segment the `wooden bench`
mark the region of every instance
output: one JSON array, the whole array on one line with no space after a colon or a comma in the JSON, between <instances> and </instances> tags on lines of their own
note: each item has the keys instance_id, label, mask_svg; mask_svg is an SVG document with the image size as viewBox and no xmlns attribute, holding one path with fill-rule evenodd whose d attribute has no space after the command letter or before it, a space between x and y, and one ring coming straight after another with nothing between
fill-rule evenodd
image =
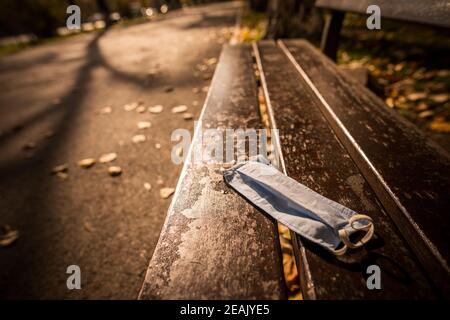
<instances>
[{"instance_id":1,"label":"wooden bench","mask_svg":"<svg viewBox=\"0 0 450 320\"><path fill-rule=\"evenodd\" d=\"M203 128L263 128L258 100L258 88L263 91L271 128L279 129L279 136L271 137L274 148L281 156L280 170L323 195L357 211L371 216L375 223L376 237L363 248L341 257L333 256L294 234L294 246L303 297L307 299L378 299L411 298L415 299L449 297L449 224L450 157L389 108L370 91L346 75L329 59L305 40L263 41L252 46L245 44L224 46L201 117ZM140 299L286 299L276 222L258 211L225 185L219 165L193 162L188 156L140 294ZM374 263L381 268L382 290L368 290L366 283L366 268ZM191 152L208 148L208 141L201 140L199 127L192 142ZM337 8L337 1L319 1L317 5L359 12L350 1L341 1L349 6ZM388 1L370 1L374 4L387 5ZM254 76L257 69L260 81Z\"/></svg>"}]
</instances>

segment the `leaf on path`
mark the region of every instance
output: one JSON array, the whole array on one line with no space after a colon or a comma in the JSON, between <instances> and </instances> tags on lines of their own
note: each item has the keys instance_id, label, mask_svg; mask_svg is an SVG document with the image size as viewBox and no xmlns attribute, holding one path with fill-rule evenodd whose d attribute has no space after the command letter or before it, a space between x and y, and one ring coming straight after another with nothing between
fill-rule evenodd
<instances>
[{"instance_id":1,"label":"leaf on path","mask_svg":"<svg viewBox=\"0 0 450 320\"><path fill-rule=\"evenodd\" d=\"M191 120L193 119L193 115L190 113L187 113L183 114L183 119L186 120Z\"/></svg>"},{"instance_id":2,"label":"leaf on path","mask_svg":"<svg viewBox=\"0 0 450 320\"><path fill-rule=\"evenodd\" d=\"M208 59L204 62L208 65L212 65L217 63L217 58L213 57L213 58Z\"/></svg>"},{"instance_id":3,"label":"leaf on path","mask_svg":"<svg viewBox=\"0 0 450 320\"><path fill-rule=\"evenodd\" d=\"M56 175L57 177L63 180L66 180L68 178L68 174L65 172L57 172Z\"/></svg>"},{"instance_id":4,"label":"leaf on path","mask_svg":"<svg viewBox=\"0 0 450 320\"><path fill-rule=\"evenodd\" d=\"M160 190L160 196L161 198L166 199L168 198L174 193L175 189L173 188L163 188L161 189Z\"/></svg>"},{"instance_id":5,"label":"leaf on path","mask_svg":"<svg viewBox=\"0 0 450 320\"><path fill-rule=\"evenodd\" d=\"M23 146L23 150L31 150L36 148L36 143L34 142L29 142Z\"/></svg>"},{"instance_id":6,"label":"leaf on path","mask_svg":"<svg viewBox=\"0 0 450 320\"><path fill-rule=\"evenodd\" d=\"M434 112L431 110L426 110L428 111L424 111L420 112L418 116L421 118L428 118L434 115Z\"/></svg>"},{"instance_id":7,"label":"leaf on path","mask_svg":"<svg viewBox=\"0 0 450 320\"><path fill-rule=\"evenodd\" d=\"M448 101L450 96L450 95L446 93L441 93L443 94L438 94L430 96L430 99L436 103L444 103Z\"/></svg>"},{"instance_id":8,"label":"leaf on path","mask_svg":"<svg viewBox=\"0 0 450 320\"><path fill-rule=\"evenodd\" d=\"M427 97L427 93L425 92L415 92L408 95L407 98L410 101L416 101L421 99L425 99Z\"/></svg>"},{"instance_id":9,"label":"leaf on path","mask_svg":"<svg viewBox=\"0 0 450 320\"><path fill-rule=\"evenodd\" d=\"M387 98L385 102L386 102L386 103L390 108L394 108L395 106L394 99L390 97L388 98Z\"/></svg>"},{"instance_id":10,"label":"leaf on path","mask_svg":"<svg viewBox=\"0 0 450 320\"><path fill-rule=\"evenodd\" d=\"M138 144L136 143L141 143L146 141L146 136L144 135L136 135L132 137L132 142Z\"/></svg>"},{"instance_id":11,"label":"leaf on path","mask_svg":"<svg viewBox=\"0 0 450 320\"><path fill-rule=\"evenodd\" d=\"M156 105L152 107L147 108L149 109L147 110L151 113L157 114L162 112L163 110L163 106L161 105Z\"/></svg>"},{"instance_id":12,"label":"leaf on path","mask_svg":"<svg viewBox=\"0 0 450 320\"><path fill-rule=\"evenodd\" d=\"M433 121L430 125L430 129L437 132L448 133L450 133L450 122L446 121L445 120L441 118L438 118L434 120Z\"/></svg>"},{"instance_id":13,"label":"leaf on path","mask_svg":"<svg viewBox=\"0 0 450 320\"><path fill-rule=\"evenodd\" d=\"M139 121L137 125L140 130L146 129L151 127L151 122L147 121Z\"/></svg>"},{"instance_id":14,"label":"leaf on path","mask_svg":"<svg viewBox=\"0 0 450 320\"><path fill-rule=\"evenodd\" d=\"M100 114L111 114L112 112L112 108L108 106L109 107L105 107L100 110Z\"/></svg>"},{"instance_id":15,"label":"leaf on path","mask_svg":"<svg viewBox=\"0 0 450 320\"><path fill-rule=\"evenodd\" d=\"M91 233L96 231L95 230L95 229L90 222L85 222L84 225L84 229L89 232Z\"/></svg>"},{"instance_id":16,"label":"leaf on path","mask_svg":"<svg viewBox=\"0 0 450 320\"><path fill-rule=\"evenodd\" d=\"M151 184L147 182L143 184L145 185L144 186L145 190L150 191L152 188Z\"/></svg>"},{"instance_id":17,"label":"leaf on path","mask_svg":"<svg viewBox=\"0 0 450 320\"><path fill-rule=\"evenodd\" d=\"M416 110L419 111L424 111L428 109L429 107L427 103L423 102L420 103L416 106Z\"/></svg>"},{"instance_id":18,"label":"leaf on path","mask_svg":"<svg viewBox=\"0 0 450 320\"><path fill-rule=\"evenodd\" d=\"M99 160L100 163L108 163L113 161L118 158L116 153L108 153L103 155L102 155Z\"/></svg>"},{"instance_id":19,"label":"leaf on path","mask_svg":"<svg viewBox=\"0 0 450 320\"><path fill-rule=\"evenodd\" d=\"M450 76L450 70L444 69L443 70L439 70L437 73L437 76L441 77L445 77Z\"/></svg>"},{"instance_id":20,"label":"leaf on path","mask_svg":"<svg viewBox=\"0 0 450 320\"><path fill-rule=\"evenodd\" d=\"M174 91L174 87L172 86L168 86L163 90L168 93Z\"/></svg>"},{"instance_id":21,"label":"leaf on path","mask_svg":"<svg viewBox=\"0 0 450 320\"><path fill-rule=\"evenodd\" d=\"M139 113L143 113L147 110L145 106L139 106L136 108L136 112Z\"/></svg>"},{"instance_id":22,"label":"leaf on path","mask_svg":"<svg viewBox=\"0 0 450 320\"><path fill-rule=\"evenodd\" d=\"M79 166L86 169L91 168L96 162L96 160L92 158L85 158L87 159L83 159L77 162L78 166Z\"/></svg>"},{"instance_id":23,"label":"leaf on path","mask_svg":"<svg viewBox=\"0 0 450 320\"><path fill-rule=\"evenodd\" d=\"M127 104L124 106L124 110L128 112L131 111L135 110L139 105L137 102L134 102L130 104Z\"/></svg>"},{"instance_id":24,"label":"leaf on path","mask_svg":"<svg viewBox=\"0 0 450 320\"><path fill-rule=\"evenodd\" d=\"M0 239L0 245L1 247L5 247L9 246L15 242L19 237L19 232L16 230L12 230L10 226L6 225L1 228Z\"/></svg>"},{"instance_id":25,"label":"leaf on path","mask_svg":"<svg viewBox=\"0 0 450 320\"><path fill-rule=\"evenodd\" d=\"M188 110L188 107L185 105L180 105L175 107L171 109L171 112L176 114L177 113L182 113Z\"/></svg>"},{"instance_id":26,"label":"leaf on path","mask_svg":"<svg viewBox=\"0 0 450 320\"><path fill-rule=\"evenodd\" d=\"M62 165L58 165L52 168L52 173L55 174L62 172L67 172L68 170L68 164L60 164Z\"/></svg>"},{"instance_id":27,"label":"leaf on path","mask_svg":"<svg viewBox=\"0 0 450 320\"><path fill-rule=\"evenodd\" d=\"M119 176L122 174L122 170L121 167L117 166L112 166L108 168L108 172L110 176L114 177Z\"/></svg>"}]
</instances>

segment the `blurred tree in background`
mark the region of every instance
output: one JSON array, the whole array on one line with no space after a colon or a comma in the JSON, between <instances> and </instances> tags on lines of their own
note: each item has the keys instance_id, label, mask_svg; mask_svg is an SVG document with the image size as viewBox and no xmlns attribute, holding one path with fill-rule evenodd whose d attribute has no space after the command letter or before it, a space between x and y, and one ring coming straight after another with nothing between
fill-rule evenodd
<instances>
[{"instance_id":1,"label":"blurred tree in background","mask_svg":"<svg viewBox=\"0 0 450 320\"><path fill-rule=\"evenodd\" d=\"M319 42L324 22L322 12L314 6L315 0L269 0L267 6L269 20L267 34L267 38L293 38L302 37L314 42ZM262 0L253 0L250 2L265 2Z\"/></svg>"},{"instance_id":2,"label":"blurred tree in background","mask_svg":"<svg viewBox=\"0 0 450 320\"><path fill-rule=\"evenodd\" d=\"M13 36L23 34L32 34L40 38L50 37L56 35L57 28L65 26L67 16L66 12L67 6L74 4L78 5L81 9L83 22L89 21L95 13L101 13L107 25L111 24L110 15L113 12L118 12L121 17L130 18L136 16L136 11L131 8L150 7L159 9L163 5L167 5L169 9L181 8L182 1L178 0L19 0L1 0L0 13L0 37ZM213 1L184 1L191 4L211 2Z\"/></svg>"}]
</instances>

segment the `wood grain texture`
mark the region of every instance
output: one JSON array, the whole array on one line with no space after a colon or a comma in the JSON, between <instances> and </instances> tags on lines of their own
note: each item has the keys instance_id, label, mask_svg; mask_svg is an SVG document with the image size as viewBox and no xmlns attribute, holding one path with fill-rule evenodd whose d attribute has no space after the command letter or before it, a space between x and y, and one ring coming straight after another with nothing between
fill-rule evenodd
<instances>
[{"instance_id":1,"label":"wood grain texture","mask_svg":"<svg viewBox=\"0 0 450 320\"><path fill-rule=\"evenodd\" d=\"M372 217L375 224L376 238L363 249L342 257L336 257L322 250L299 237L296 248L297 256L301 258L301 249L305 250L304 260L299 259L303 293L306 298L327 299L371 299L426 298L435 295L414 256L392 222L380 205L374 193L345 149L339 141L320 110L318 103L298 73L285 55L275 43L265 41L258 44L263 74L263 82L267 95L266 99L273 112L273 124L279 131L280 139L279 143L284 161L286 172L289 176L319 193L348 207ZM378 264L382 271L382 282L383 290L368 290L365 279L366 269L371 264ZM309 270L309 275L304 274Z\"/></svg>"},{"instance_id":2,"label":"wood grain texture","mask_svg":"<svg viewBox=\"0 0 450 320\"><path fill-rule=\"evenodd\" d=\"M337 66L306 41L300 40L283 41L289 51L291 56L306 74L320 94L322 99L318 105L341 142L347 150L397 226L427 270L429 275L446 296L449 292L449 283L450 231L450 157L436 145L428 140L410 123L385 106L383 102L370 91L340 71Z\"/></svg>"},{"instance_id":3,"label":"wood grain texture","mask_svg":"<svg viewBox=\"0 0 450 320\"><path fill-rule=\"evenodd\" d=\"M277 229L275 222L257 211L249 204L225 185L219 165L194 163L188 160L182 173L158 243L149 265L148 271L140 295L140 299L282 299L286 297ZM248 45L230 46L226 45L222 52L204 109L202 119L203 128L261 128L258 109L257 90L252 63L251 49ZM201 141L198 134L192 145L201 150L207 148L210 141Z\"/></svg>"},{"instance_id":4,"label":"wood grain texture","mask_svg":"<svg viewBox=\"0 0 450 320\"><path fill-rule=\"evenodd\" d=\"M448 28L450 28L450 1L448 0L390 0L316 0L316 6L324 8L347 12L355 12L365 14L368 6L373 5L378 5L381 10L381 17L428 24Z\"/></svg>"}]
</instances>

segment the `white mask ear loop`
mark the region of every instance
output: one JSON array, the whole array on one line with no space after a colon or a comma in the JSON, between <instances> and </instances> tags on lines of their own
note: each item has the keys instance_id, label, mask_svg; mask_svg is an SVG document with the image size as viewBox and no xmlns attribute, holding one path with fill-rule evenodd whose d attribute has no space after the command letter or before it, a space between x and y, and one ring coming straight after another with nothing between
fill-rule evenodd
<instances>
[{"instance_id":1,"label":"white mask ear loop","mask_svg":"<svg viewBox=\"0 0 450 320\"><path fill-rule=\"evenodd\" d=\"M351 242L349 238L348 231L343 228L338 232L341 239L345 246L341 249L336 251L336 255L342 255L346 250L342 254L341 252L345 247L345 249L349 248L353 249L361 247L371 239L374 233L374 227L373 220L369 216L361 214L355 214L349 219L349 223L351 227L355 230L362 231L366 231L364 237L355 243ZM360 227L354 227L354 223L361 220L369 221L367 224Z\"/></svg>"}]
</instances>

